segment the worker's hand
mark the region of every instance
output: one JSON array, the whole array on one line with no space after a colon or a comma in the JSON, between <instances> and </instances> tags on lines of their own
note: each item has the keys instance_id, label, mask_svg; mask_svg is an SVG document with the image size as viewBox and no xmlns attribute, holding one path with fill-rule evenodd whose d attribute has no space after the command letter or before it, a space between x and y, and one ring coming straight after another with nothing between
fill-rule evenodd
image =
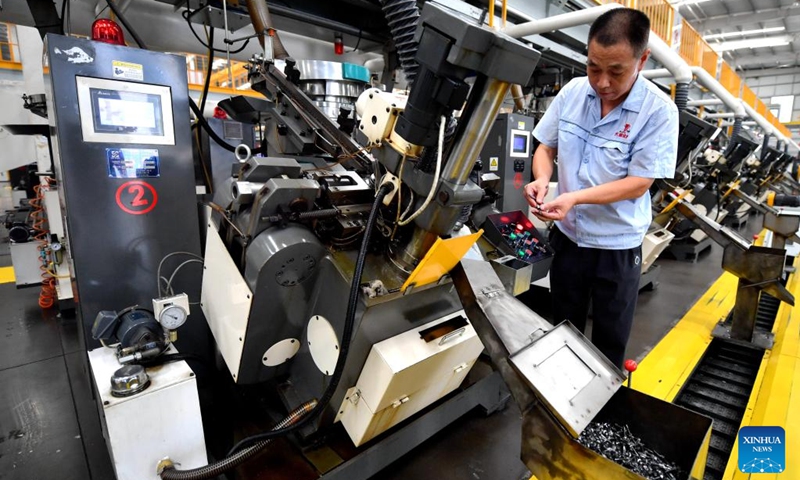
<instances>
[{"instance_id":1,"label":"worker's hand","mask_svg":"<svg viewBox=\"0 0 800 480\"><path fill-rule=\"evenodd\" d=\"M523 193L530 206L536 209L543 203L549 187L549 181L544 179L540 179L525 185Z\"/></svg>"},{"instance_id":2,"label":"worker's hand","mask_svg":"<svg viewBox=\"0 0 800 480\"><path fill-rule=\"evenodd\" d=\"M576 205L576 201L575 196L571 193L565 193L560 195L551 201L541 205L541 209L535 211L536 216L545 221L560 221L564 219L568 211Z\"/></svg>"}]
</instances>

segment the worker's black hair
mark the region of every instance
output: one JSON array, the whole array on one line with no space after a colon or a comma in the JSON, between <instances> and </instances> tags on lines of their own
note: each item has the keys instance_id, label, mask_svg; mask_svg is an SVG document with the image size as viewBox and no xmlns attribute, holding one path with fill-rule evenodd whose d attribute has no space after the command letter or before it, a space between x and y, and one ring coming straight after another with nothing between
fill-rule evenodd
<instances>
[{"instance_id":1,"label":"worker's black hair","mask_svg":"<svg viewBox=\"0 0 800 480\"><path fill-rule=\"evenodd\" d=\"M636 10L627 8L617 8L604 13L592 23L589 33L589 43L593 40L606 47L618 44L626 41L632 46L635 58L641 56L647 48L650 31L650 21L646 14Z\"/></svg>"}]
</instances>

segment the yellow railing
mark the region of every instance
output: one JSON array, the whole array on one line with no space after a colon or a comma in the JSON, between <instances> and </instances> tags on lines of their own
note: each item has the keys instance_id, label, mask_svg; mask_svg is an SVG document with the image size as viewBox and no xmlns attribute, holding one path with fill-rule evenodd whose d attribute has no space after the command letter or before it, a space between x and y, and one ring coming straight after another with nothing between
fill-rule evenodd
<instances>
[{"instance_id":1,"label":"yellow railing","mask_svg":"<svg viewBox=\"0 0 800 480\"><path fill-rule=\"evenodd\" d=\"M754 107L757 113L763 116L765 116L767 112L767 108L763 101L761 99L757 99L755 103Z\"/></svg>"},{"instance_id":2,"label":"yellow railing","mask_svg":"<svg viewBox=\"0 0 800 480\"><path fill-rule=\"evenodd\" d=\"M747 104L755 108L755 103L758 97L756 95L750 88L750 87L745 84L743 87L741 99Z\"/></svg>"},{"instance_id":3,"label":"yellow railing","mask_svg":"<svg viewBox=\"0 0 800 480\"><path fill-rule=\"evenodd\" d=\"M672 45L672 30L675 19L675 10L667 0L595 0L596 3L600 4L617 3L640 11L646 14L649 18L651 22L651 30L655 33L670 46Z\"/></svg>"},{"instance_id":4,"label":"yellow railing","mask_svg":"<svg viewBox=\"0 0 800 480\"><path fill-rule=\"evenodd\" d=\"M651 30L655 33L670 46L672 45L672 33L675 20L675 12L673 7L665 0L635 0L634 8L646 14L649 18L651 22Z\"/></svg>"},{"instance_id":5,"label":"yellow railing","mask_svg":"<svg viewBox=\"0 0 800 480\"><path fill-rule=\"evenodd\" d=\"M729 63L722 61L720 70L719 81L723 87L736 97L740 97L742 83L740 78L728 64Z\"/></svg>"},{"instance_id":6,"label":"yellow railing","mask_svg":"<svg viewBox=\"0 0 800 480\"><path fill-rule=\"evenodd\" d=\"M247 86L248 81L247 77L248 73L245 69L246 62L236 61L231 61L231 75L233 82L233 86L229 85L230 82L227 64L211 73L210 87L215 90L224 89L229 89L235 91L253 93ZM187 53L183 53L187 60L187 75L189 86L203 86L207 70L208 56Z\"/></svg>"},{"instance_id":7,"label":"yellow railing","mask_svg":"<svg viewBox=\"0 0 800 480\"><path fill-rule=\"evenodd\" d=\"M701 67L716 78L717 74L717 67L719 56L708 44L696 30L684 19L681 20L681 36L679 49L679 53L684 60L691 65Z\"/></svg>"}]
</instances>

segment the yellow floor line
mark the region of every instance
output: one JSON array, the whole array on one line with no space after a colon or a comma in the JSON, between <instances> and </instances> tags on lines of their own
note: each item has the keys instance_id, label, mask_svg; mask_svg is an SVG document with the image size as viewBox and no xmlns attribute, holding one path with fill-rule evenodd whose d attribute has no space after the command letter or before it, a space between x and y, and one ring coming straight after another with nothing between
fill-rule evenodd
<instances>
[{"instance_id":1,"label":"yellow floor line","mask_svg":"<svg viewBox=\"0 0 800 480\"><path fill-rule=\"evenodd\" d=\"M15 277L13 267L9 266L10 267L0 267L0 284L11 283L15 282Z\"/></svg>"}]
</instances>

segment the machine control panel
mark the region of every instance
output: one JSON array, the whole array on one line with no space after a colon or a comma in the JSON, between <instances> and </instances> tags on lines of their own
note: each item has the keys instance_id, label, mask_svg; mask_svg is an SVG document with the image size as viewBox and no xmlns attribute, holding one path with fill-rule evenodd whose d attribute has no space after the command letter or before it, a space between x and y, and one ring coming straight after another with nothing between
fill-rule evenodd
<instances>
[{"instance_id":1,"label":"machine control panel","mask_svg":"<svg viewBox=\"0 0 800 480\"><path fill-rule=\"evenodd\" d=\"M82 76L75 76L76 81L82 133L84 142L159 145L175 145L175 140L173 123L171 91L169 87Z\"/></svg>"},{"instance_id":2,"label":"machine control panel","mask_svg":"<svg viewBox=\"0 0 800 480\"><path fill-rule=\"evenodd\" d=\"M524 172L525 168L525 165L526 161L524 160L514 160L514 162L513 166L514 172Z\"/></svg>"},{"instance_id":3,"label":"machine control panel","mask_svg":"<svg viewBox=\"0 0 800 480\"><path fill-rule=\"evenodd\" d=\"M533 224L521 211L512 211L488 216L486 222L486 236L502 253L513 256L528 263L535 263L546 258L552 257L553 253L546 241Z\"/></svg>"}]
</instances>

